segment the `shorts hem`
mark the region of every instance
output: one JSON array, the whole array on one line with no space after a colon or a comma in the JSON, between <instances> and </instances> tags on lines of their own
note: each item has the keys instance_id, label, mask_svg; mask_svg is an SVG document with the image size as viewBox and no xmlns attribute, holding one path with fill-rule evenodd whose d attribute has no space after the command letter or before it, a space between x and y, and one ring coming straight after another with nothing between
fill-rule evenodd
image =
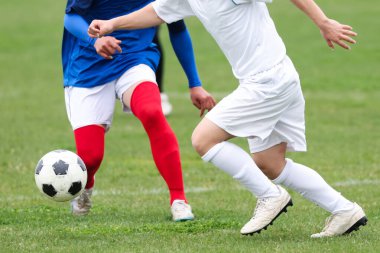
<instances>
[{"instance_id":1,"label":"shorts hem","mask_svg":"<svg viewBox=\"0 0 380 253\"><path fill-rule=\"evenodd\" d=\"M210 116L209 117L209 113L208 115L207 113L205 117L220 128L222 129L231 135L235 136L236 137L242 137L244 136L240 136L233 133L226 127L225 126L225 125L218 121L214 118Z\"/></svg>"},{"instance_id":2,"label":"shorts hem","mask_svg":"<svg viewBox=\"0 0 380 253\"><path fill-rule=\"evenodd\" d=\"M264 146L252 148L250 148L250 153L256 153L264 151L274 146L283 142L287 143L289 143L285 141L281 141L275 144L272 143L271 145ZM288 152L307 152L307 148L303 146L288 146L286 150Z\"/></svg>"},{"instance_id":3,"label":"shorts hem","mask_svg":"<svg viewBox=\"0 0 380 253\"><path fill-rule=\"evenodd\" d=\"M73 131L74 131L80 128L92 125L105 125L105 127L106 133L111 127L111 122L103 123L105 122L101 123L97 122L94 122L90 123L86 123L80 124L73 126L72 127Z\"/></svg>"}]
</instances>

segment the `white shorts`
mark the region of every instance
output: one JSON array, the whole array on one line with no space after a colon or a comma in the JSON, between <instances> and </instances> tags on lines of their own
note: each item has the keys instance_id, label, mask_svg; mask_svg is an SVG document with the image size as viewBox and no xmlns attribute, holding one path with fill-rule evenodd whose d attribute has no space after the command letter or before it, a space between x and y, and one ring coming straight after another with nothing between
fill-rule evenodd
<instances>
[{"instance_id":1,"label":"white shorts","mask_svg":"<svg viewBox=\"0 0 380 253\"><path fill-rule=\"evenodd\" d=\"M246 79L240 80L240 84L237 89L218 103L206 116L211 121L229 133L235 136L248 138L249 147L252 153L260 152L269 148L282 142L287 142L287 151L306 151L305 126L304 112L305 104L300 84L299 77L290 59L287 56L283 61L269 70L254 75Z\"/></svg>"},{"instance_id":2,"label":"white shorts","mask_svg":"<svg viewBox=\"0 0 380 253\"><path fill-rule=\"evenodd\" d=\"M144 64L140 64L129 69L120 78L102 85L91 88L69 87L65 87L65 99L67 115L73 129L74 130L81 127L89 125L105 125L108 131L112 123L116 97L122 101L122 94L132 86L143 81L148 81L156 83L156 79L154 71L148 66ZM123 104L123 110L127 112L130 110Z\"/></svg>"}]
</instances>

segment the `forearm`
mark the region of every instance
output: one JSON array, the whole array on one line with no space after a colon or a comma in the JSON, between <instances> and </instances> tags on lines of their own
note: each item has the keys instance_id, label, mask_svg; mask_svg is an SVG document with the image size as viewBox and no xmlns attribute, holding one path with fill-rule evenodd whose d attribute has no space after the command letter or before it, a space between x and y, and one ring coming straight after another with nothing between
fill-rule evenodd
<instances>
[{"instance_id":1,"label":"forearm","mask_svg":"<svg viewBox=\"0 0 380 253\"><path fill-rule=\"evenodd\" d=\"M111 20L114 30L126 30L139 29L157 26L163 23L164 23L164 21L158 17L156 13L151 4L149 4L143 8L127 15L122 16L112 19Z\"/></svg>"},{"instance_id":2,"label":"forearm","mask_svg":"<svg viewBox=\"0 0 380 253\"><path fill-rule=\"evenodd\" d=\"M77 14L66 14L64 18L64 25L67 31L69 31L72 35L85 42L87 42L92 45L94 45L95 41L95 39L89 37L87 33L88 25L88 24L83 18L83 17Z\"/></svg>"},{"instance_id":3,"label":"forearm","mask_svg":"<svg viewBox=\"0 0 380 253\"><path fill-rule=\"evenodd\" d=\"M193 50L191 38L189 33L186 27L184 22L182 20L175 23L169 24L169 31L170 39L172 46L179 61L186 75L188 80L189 88L201 86L201 83L196 66L194 53Z\"/></svg>"},{"instance_id":4,"label":"forearm","mask_svg":"<svg viewBox=\"0 0 380 253\"><path fill-rule=\"evenodd\" d=\"M328 21L328 18L317 4L312 0L290 0L302 11L319 27L321 27L324 23Z\"/></svg>"}]
</instances>

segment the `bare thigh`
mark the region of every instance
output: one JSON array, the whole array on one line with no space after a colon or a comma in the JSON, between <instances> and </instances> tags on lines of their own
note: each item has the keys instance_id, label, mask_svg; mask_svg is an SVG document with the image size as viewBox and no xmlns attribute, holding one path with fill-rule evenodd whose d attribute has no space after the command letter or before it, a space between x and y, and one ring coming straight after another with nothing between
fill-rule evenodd
<instances>
[{"instance_id":1,"label":"bare thigh","mask_svg":"<svg viewBox=\"0 0 380 253\"><path fill-rule=\"evenodd\" d=\"M120 78L116 80L115 87L117 97L121 99L125 108L123 110L128 111L127 107L130 109L131 100L133 92L138 85L144 82L149 82L156 83L155 73L150 67L144 64L140 64L127 70Z\"/></svg>"},{"instance_id":2,"label":"bare thigh","mask_svg":"<svg viewBox=\"0 0 380 253\"><path fill-rule=\"evenodd\" d=\"M137 83L132 86L125 91L122 96L122 101L125 106L129 108L131 108L131 100L133 92L135 89L141 82L140 82L138 83Z\"/></svg>"}]
</instances>

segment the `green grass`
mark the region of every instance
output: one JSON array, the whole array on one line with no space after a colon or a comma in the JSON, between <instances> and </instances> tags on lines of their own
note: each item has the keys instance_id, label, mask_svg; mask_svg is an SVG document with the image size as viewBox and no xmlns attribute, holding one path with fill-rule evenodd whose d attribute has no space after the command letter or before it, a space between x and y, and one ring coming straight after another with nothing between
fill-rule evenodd
<instances>
[{"instance_id":1,"label":"green grass","mask_svg":"<svg viewBox=\"0 0 380 253\"><path fill-rule=\"evenodd\" d=\"M274 1L270 8L279 32L287 45L288 53L293 60L300 74L306 99L307 135L309 152L289 155L293 159L317 169L337 190L363 206L369 219L368 225L350 236L312 241L309 235L322 229L327 213L291 191L295 204L286 215L280 217L268 231L251 237L241 237L238 230L249 218L255 203L254 198L227 175L208 164L203 163L193 150L190 143L191 132L199 121L198 112L191 104L188 97L185 77L169 45L166 29L162 31L166 57L165 86L175 109L169 120L178 137L181 149L184 177L189 199L196 215L196 221L176 224L170 221L167 190L152 161L147 138L139 122L131 116L125 116L117 104L113 127L107 136L105 160L97 176L96 194L93 198L94 208L90 216L79 218L71 217L67 203L55 203L41 196L34 184L34 168L39 158L48 151L59 148L75 150L72 133L65 113L60 62L60 48L64 2L47 0L33 1L0 1L0 112L1 118L0 141L0 252L175 252L380 252L380 200L380 133L379 128L380 88L379 3L374 0L363 1L345 0L332 1L322 0L318 1L329 16L350 24L359 33L358 42L351 51L329 50L311 22L288 1ZM187 21L193 40L200 73L205 87L219 99L236 87L237 82L233 77L228 64L215 43L198 21L192 18ZM246 140L234 140L238 144L247 149Z\"/></svg>"}]
</instances>

